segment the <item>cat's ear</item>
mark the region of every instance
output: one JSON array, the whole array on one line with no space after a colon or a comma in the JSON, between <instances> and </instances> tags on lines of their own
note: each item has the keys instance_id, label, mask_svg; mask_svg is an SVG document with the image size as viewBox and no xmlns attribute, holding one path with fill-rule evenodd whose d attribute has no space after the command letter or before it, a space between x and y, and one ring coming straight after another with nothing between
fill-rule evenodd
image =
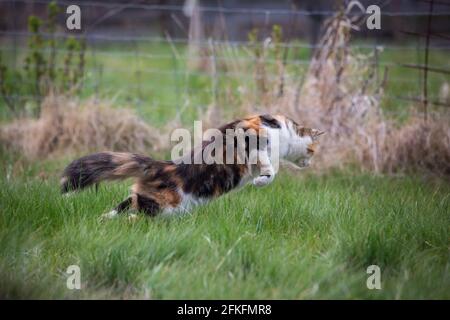
<instances>
[{"instance_id":1,"label":"cat's ear","mask_svg":"<svg viewBox=\"0 0 450 320\"><path fill-rule=\"evenodd\" d=\"M272 116L268 114L264 114L266 115L261 115L259 116L262 124L272 128L281 128L279 121Z\"/></svg>"},{"instance_id":2,"label":"cat's ear","mask_svg":"<svg viewBox=\"0 0 450 320\"><path fill-rule=\"evenodd\" d=\"M311 131L311 135L313 139L317 139L320 136L326 133L325 131L322 131L318 129L312 129Z\"/></svg>"}]
</instances>

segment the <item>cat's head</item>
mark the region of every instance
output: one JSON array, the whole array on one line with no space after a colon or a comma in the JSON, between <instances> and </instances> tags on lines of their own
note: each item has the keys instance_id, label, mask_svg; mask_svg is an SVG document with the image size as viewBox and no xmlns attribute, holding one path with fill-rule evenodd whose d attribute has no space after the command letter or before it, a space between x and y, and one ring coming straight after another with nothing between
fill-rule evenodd
<instances>
[{"instance_id":1,"label":"cat's head","mask_svg":"<svg viewBox=\"0 0 450 320\"><path fill-rule=\"evenodd\" d=\"M287 140L287 148L285 158L301 167L306 167L310 165L311 159L316 151L317 147L319 143L319 137L326 133L318 129L310 128L302 126L290 119L287 119L286 126L289 133L289 137Z\"/></svg>"},{"instance_id":2,"label":"cat's head","mask_svg":"<svg viewBox=\"0 0 450 320\"><path fill-rule=\"evenodd\" d=\"M311 159L316 151L319 141L319 137L323 135L325 132L321 130L302 126L292 119L281 115L275 115L265 114L257 117L250 117L246 119L246 126L252 128L252 124L257 126L261 126L268 130L269 140L273 142L277 141L279 156L301 167L306 167L310 165Z\"/></svg>"}]
</instances>

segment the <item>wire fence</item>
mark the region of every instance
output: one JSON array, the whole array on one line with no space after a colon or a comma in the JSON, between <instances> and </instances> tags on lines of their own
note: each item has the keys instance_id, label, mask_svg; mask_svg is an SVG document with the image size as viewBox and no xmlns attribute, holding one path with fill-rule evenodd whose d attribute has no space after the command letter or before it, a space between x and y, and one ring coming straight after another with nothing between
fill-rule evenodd
<instances>
[{"instance_id":1,"label":"wire fence","mask_svg":"<svg viewBox=\"0 0 450 320\"><path fill-rule=\"evenodd\" d=\"M309 16L314 15L331 16L335 14L337 10L316 10L284 9L270 8L266 9L254 8L230 8L225 6L226 2L222 2L222 6L207 6L203 5L198 9L203 12L230 14L252 14L275 15L292 15ZM81 7L99 7L111 9L121 8L145 10L155 11L182 12L186 10L185 5L159 4L149 4L132 2L96 1L85 1L76 3ZM383 12L383 15L392 17L401 16L428 16L429 12L425 10L414 11L410 10L405 10L391 11L386 8ZM40 4L47 5L51 0L0 0L0 3L6 3L15 2L19 3ZM450 9L432 12L433 16L450 16ZM75 3L71 1L64 1L60 0L57 4L66 7ZM434 0L432 1L438 5L450 6L449 2ZM383 1L381 7L385 7L393 1ZM419 0L427 3L431 1ZM352 16L352 12L348 13ZM360 13L353 13L355 15Z\"/></svg>"},{"instance_id":2,"label":"wire fence","mask_svg":"<svg viewBox=\"0 0 450 320\"><path fill-rule=\"evenodd\" d=\"M189 25L182 25L172 14L184 14L186 6L176 5L87 1L79 3L83 13L97 7L106 10L94 18L88 27L81 32L75 33L63 29L56 33L40 32L41 37L58 39L62 41L72 38L87 40L86 62L86 74L82 88L97 95L109 94L113 91L128 101L173 108L175 104L186 103L187 97L196 103L210 104L217 94L226 94L229 88L220 88L220 79L258 80L259 75L237 68L230 70L218 68L211 70L192 69L188 67L189 61L204 60L205 56L187 54L191 45L206 52L206 59L214 59L214 64L231 63L254 65L257 59L252 53L253 48L262 44L250 41L229 39L225 36L216 37L193 38L189 33ZM450 47L450 32L434 32L429 28L422 33L397 30L404 33L404 41L396 42L378 36L363 40L357 39L351 43L351 50L374 54L375 58L367 61L376 65L377 72L388 68L389 74L384 97L396 103L403 101L424 105L423 112L427 112L428 106L449 107L448 103L440 101L439 88L450 81L450 63L439 58L432 62L429 56L435 53L441 56L448 54ZM112 15L129 14L129 10L139 11L152 17L161 13L168 14L172 24L179 28L185 28L185 37L172 37L163 31L163 35L140 35L113 33L99 29ZM332 10L234 8L201 6L197 9L203 14L232 15L264 15L264 28L271 30L270 17L282 15L301 19L316 16L329 17L337 12ZM295 68L296 72L286 73L284 77L295 79L308 70L312 51L323 49L324 45L291 38L275 44L287 53L284 59L285 68ZM1 51L12 56L14 66L21 68L21 62L28 50L25 41L32 33L17 28L0 31ZM450 16L450 6L445 10L393 11L388 9L390 1L384 1L382 17L401 17L406 18L423 17L431 21L435 18ZM29 4L45 6L50 1L12 0L0 0L0 4ZM226 55L216 55L210 49L221 46L231 51ZM423 0L424 4L446 7L447 3L443 1ZM37 99L35 94L8 95L12 98ZM276 66L280 60L272 57L265 57L265 63ZM268 80L278 81L280 76L276 74L263 75ZM67 54L68 50L63 47L56 47L57 54ZM382 59L384 52L392 52L392 60ZM59 6L64 7L74 3L66 1L58 1ZM65 66L61 61L54 66L61 69ZM400 109L394 109L390 113L405 113ZM23 79L24 83L32 83L33 79ZM416 70L415 76L411 76L411 70ZM192 85L193 79L201 84ZM349 15L362 15L358 11ZM45 53L49 53L49 49L40 49ZM427 90L431 83L433 90ZM428 57L424 62L423 56Z\"/></svg>"}]
</instances>

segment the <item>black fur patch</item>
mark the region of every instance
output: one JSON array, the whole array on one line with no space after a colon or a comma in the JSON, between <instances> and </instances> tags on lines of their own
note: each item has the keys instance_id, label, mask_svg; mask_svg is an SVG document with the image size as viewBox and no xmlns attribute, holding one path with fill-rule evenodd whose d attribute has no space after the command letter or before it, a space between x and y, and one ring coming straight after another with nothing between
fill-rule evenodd
<instances>
[{"instance_id":1,"label":"black fur patch","mask_svg":"<svg viewBox=\"0 0 450 320\"><path fill-rule=\"evenodd\" d=\"M115 207L115 209L118 213L122 212L126 210L131 206L132 202L132 198L130 197L128 197L128 198Z\"/></svg>"},{"instance_id":2,"label":"black fur patch","mask_svg":"<svg viewBox=\"0 0 450 320\"><path fill-rule=\"evenodd\" d=\"M259 116L262 124L272 128L281 128L281 126L278 120L273 117L273 116L267 114L265 115L261 115Z\"/></svg>"},{"instance_id":3,"label":"black fur patch","mask_svg":"<svg viewBox=\"0 0 450 320\"><path fill-rule=\"evenodd\" d=\"M158 203L152 199L145 197L141 195L137 194L137 202L138 210L143 212L151 216L155 216L158 212L160 209L160 207Z\"/></svg>"},{"instance_id":4,"label":"black fur patch","mask_svg":"<svg viewBox=\"0 0 450 320\"><path fill-rule=\"evenodd\" d=\"M237 165L205 165L181 164L177 166L177 173L183 182L183 192L191 194L197 197L208 198L220 195L229 191L238 185L241 179L239 168Z\"/></svg>"}]
</instances>

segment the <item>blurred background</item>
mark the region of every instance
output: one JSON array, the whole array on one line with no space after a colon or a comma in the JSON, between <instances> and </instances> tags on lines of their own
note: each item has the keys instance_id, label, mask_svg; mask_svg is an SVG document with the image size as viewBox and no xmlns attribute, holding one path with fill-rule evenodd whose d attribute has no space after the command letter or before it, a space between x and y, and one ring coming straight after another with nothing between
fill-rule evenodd
<instances>
[{"instance_id":1,"label":"blurred background","mask_svg":"<svg viewBox=\"0 0 450 320\"><path fill-rule=\"evenodd\" d=\"M450 0L294 1L198 1L62 1L0 0L0 298L52 298L237 299L450 299L449 227L450 201ZM97 219L128 195L131 181L103 185L70 197L61 197L59 183L62 170L77 157L105 150L134 152L158 159L170 159L172 143L169 138L174 129L181 127L193 130L193 121L201 120L205 130L251 114L286 114L302 125L325 130L309 169L300 171L285 163L274 181L266 189L249 186L193 210L192 214L170 219L140 215L130 223L127 215L103 224ZM68 265L80 265L82 290L68 290L66 285ZM66 28L68 5L77 4L81 11L81 31ZM367 267L380 266L382 290L369 290ZM380 9L380 29L369 28L377 21L376 12L366 13L372 4Z\"/></svg>"},{"instance_id":2,"label":"blurred background","mask_svg":"<svg viewBox=\"0 0 450 320\"><path fill-rule=\"evenodd\" d=\"M134 116L155 128L152 141L144 141L141 145L152 145L154 150L164 149L168 130L201 119L212 126L249 113L262 112L281 112L292 116L307 125L322 127L342 138L355 140L354 132L365 133L355 144L361 145L357 160L374 170L394 170L379 159L388 146L383 143L389 136L405 134L392 131L400 124L404 125L420 118L427 122L429 117L439 119L448 116L450 71L449 57L450 3L443 1L419 0L387 1L203 1L197 0L175 1L77 1L81 11L81 30L68 30L66 9L71 3L64 1L5 0L0 2L1 82L1 118L5 121L23 117L40 118L48 96L68 99L73 104L107 105L113 108L132 110ZM125 143L106 142L91 144L87 135L79 147L69 146L71 138L61 139L62 128L53 140L66 141L62 149L77 151L101 147L116 149L138 148L139 152L149 149L127 143L136 139L136 132ZM364 11L375 3L380 9L380 29L368 29L367 20L371 14ZM55 146L43 146L38 142L36 147L20 147L32 156L36 153L51 154ZM6 133L6 141L18 133ZM335 162L350 158L347 153ZM117 124L109 126L115 135ZM88 131L78 128L77 132Z\"/></svg>"}]
</instances>

